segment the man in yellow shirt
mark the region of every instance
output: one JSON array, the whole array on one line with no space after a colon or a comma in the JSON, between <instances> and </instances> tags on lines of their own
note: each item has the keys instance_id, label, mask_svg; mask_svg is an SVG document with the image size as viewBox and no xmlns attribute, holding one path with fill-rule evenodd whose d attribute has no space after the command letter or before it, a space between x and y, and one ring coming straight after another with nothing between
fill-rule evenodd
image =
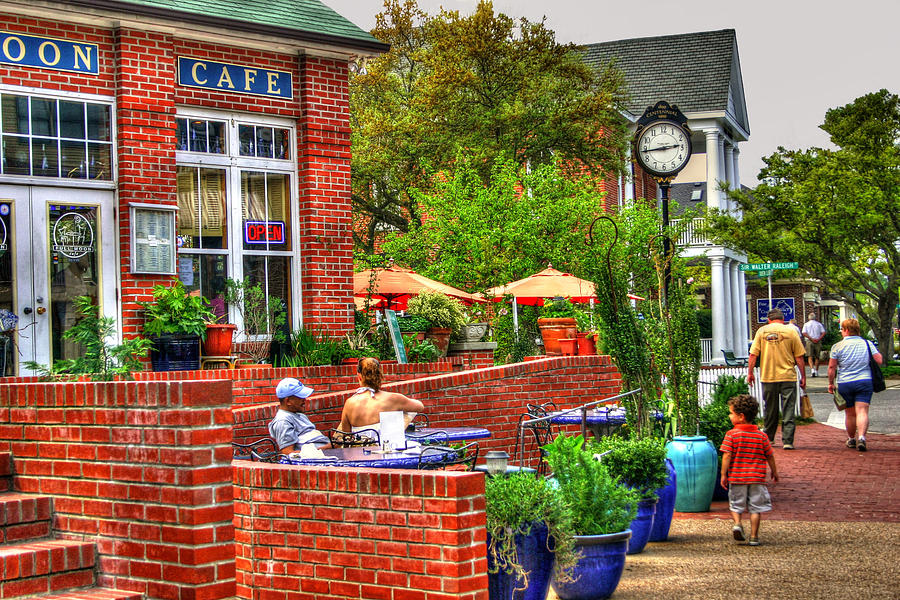
<instances>
[{"instance_id":1,"label":"man in yellow shirt","mask_svg":"<svg viewBox=\"0 0 900 600\"><path fill-rule=\"evenodd\" d=\"M784 323L784 316L781 309L771 309L767 314L768 323L757 331L749 353L747 383L752 386L755 380L754 368L759 360L764 401L764 430L770 442L774 442L779 422L779 408L782 414L782 442L784 450L794 450L793 442L795 426L796 392L797 373L793 367L798 365L800 376L800 387L805 389L806 383L804 354L805 350L796 332L791 326Z\"/></svg>"}]
</instances>

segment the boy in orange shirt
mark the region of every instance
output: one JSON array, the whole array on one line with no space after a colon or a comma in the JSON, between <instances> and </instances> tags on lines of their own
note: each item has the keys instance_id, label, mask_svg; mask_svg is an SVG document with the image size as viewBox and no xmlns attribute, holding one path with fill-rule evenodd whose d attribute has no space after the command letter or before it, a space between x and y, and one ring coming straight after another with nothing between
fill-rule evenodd
<instances>
[{"instance_id":1,"label":"boy in orange shirt","mask_svg":"<svg viewBox=\"0 0 900 600\"><path fill-rule=\"evenodd\" d=\"M729 399L729 417L735 428L727 432L720 449L723 453L721 472L721 485L728 489L730 509L734 524L732 532L735 540L743 541L742 512L749 512L751 528L749 546L759 546L758 534L762 513L772 510L771 500L766 485L766 464L771 470L773 483L779 481L772 448L768 438L755 423L759 408L758 401L748 394L742 394Z\"/></svg>"}]
</instances>

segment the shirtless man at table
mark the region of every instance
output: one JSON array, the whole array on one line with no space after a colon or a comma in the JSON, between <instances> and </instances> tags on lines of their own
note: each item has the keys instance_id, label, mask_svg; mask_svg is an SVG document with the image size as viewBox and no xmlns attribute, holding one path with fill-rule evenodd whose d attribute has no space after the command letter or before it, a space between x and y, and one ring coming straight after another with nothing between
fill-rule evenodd
<instances>
[{"instance_id":1,"label":"shirtless man at table","mask_svg":"<svg viewBox=\"0 0 900 600\"><path fill-rule=\"evenodd\" d=\"M379 361L375 358L367 357L359 360L357 370L357 376L360 387L351 397L347 399L343 408L339 427L340 431L351 432L366 429L379 429L381 412L391 411L420 412L424 411L424 404L420 401L409 398L402 394L384 391L380 389L383 382L383 375Z\"/></svg>"},{"instance_id":2,"label":"shirtless man at table","mask_svg":"<svg viewBox=\"0 0 900 600\"><path fill-rule=\"evenodd\" d=\"M305 405L305 400L313 393L313 389L305 386L295 378L285 378L279 382L276 388L276 395L279 400L280 406L275 416L268 426L269 433L281 454L289 454L295 451L299 451L304 444L313 443L318 449L331 447L327 437L318 431L306 415L302 413Z\"/></svg>"}]
</instances>

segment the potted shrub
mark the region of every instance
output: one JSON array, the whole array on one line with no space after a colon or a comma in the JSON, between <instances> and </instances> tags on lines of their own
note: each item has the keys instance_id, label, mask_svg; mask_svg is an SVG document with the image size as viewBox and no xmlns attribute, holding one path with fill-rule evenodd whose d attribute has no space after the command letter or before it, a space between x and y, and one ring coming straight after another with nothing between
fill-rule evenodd
<instances>
[{"instance_id":1,"label":"potted shrub","mask_svg":"<svg viewBox=\"0 0 900 600\"><path fill-rule=\"evenodd\" d=\"M154 371L195 370L199 368L200 342L206 333L206 325L215 318L206 301L199 293L188 293L181 281L176 281L173 286L157 285L153 287L153 302L138 302L145 310L145 321L142 333L154 343L150 353Z\"/></svg>"},{"instance_id":2,"label":"potted shrub","mask_svg":"<svg viewBox=\"0 0 900 600\"><path fill-rule=\"evenodd\" d=\"M398 316L398 323L401 333L413 333L416 340L421 341L425 339L426 333L431 327L431 322L427 319L418 315L406 315L404 316Z\"/></svg>"},{"instance_id":3,"label":"potted shrub","mask_svg":"<svg viewBox=\"0 0 900 600\"><path fill-rule=\"evenodd\" d=\"M639 493L640 497L637 508L637 515L631 524L632 536L628 544L628 554L635 554L642 551L649 539L658 498L655 490L666 485L668 478L668 471L666 465L666 450L662 439L655 438L630 439L619 436L606 436L591 444L591 451L604 455L602 460L608 467L610 474Z\"/></svg>"},{"instance_id":4,"label":"potted shrub","mask_svg":"<svg viewBox=\"0 0 900 600\"><path fill-rule=\"evenodd\" d=\"M574 515L575 547L581 556L573 568L570 582L554 576L551 584L558 597L562 600L599 599L608 597L614 592L623 571L628 541L631 536L630 524L636 515L639 493L623 484L609 472L607 466L594 458L593 454L583 448L584 442L583 436L569 436L562 434L543 447L545 451L544 459L552 470L564 500L572 510Z\"/></svg>"},{"instance_id":5,"label":"potted shrub","mask_svg":"<svg viewBox=\"0 0 900 600\"><path fill-rule=\"evenodd\" d=\"M461 326L458 336L459 341L465 343L472 343L481 341L484 337L490 325L486 320L484 308L478 304L474 304L465 310L466 322Z\"/></svg>"},{"instance_id":6,"label":"potted shrub","mask_svg":"<svg viewBox=\"0 0 900 600\"><path fill-rule=\"evenodd\" d=\"M583 311L577 311L576 316L577 330L576 334L577 346L577 355L597 355L597 350L596 341L598 337L598 332L594 329L590 319L590 314Z\"/></svg>"},{"instance_id":7,"label":"potted shrub","mask_svg":"<svg viewBox=\"0 0 900 600\"><path fill-rule=\"evenodd\" d=\"M541 311L541 316L538 320L538 324L544 344L545 355L562 355L559 339L576 339L577 326L576 321L576 310L570 301L564 298L555 298L546 302Z\"/></svg>"},{"instance_id":8,"label":"potted shrub","mask_svg":"<svg viewBox=\"0 0 900 600\"><path fill-rule=\"evenodd\" d=\"M404 344L406 351L408 363L421 363L434 361L441 357L441 352L437 347L432 340L428 339L421 340L417 340L415 336L411 334L403 335Z\"/></svg>"},{"instance_id":9,"label":"potted shrub","mask_svg":"<svg viewBox=\"0 0 900 600\"><path fill-rule=\"evenodd\" d=\"M574 549L574 518L571 508L563 501L561 491L544 480L529 473L515 473L508 476L488 477L485 482L489 599L494 600L546 598L551 576L555 570L560 580L571 580L570 570L579 557Z\"/></svg>"},{"instance_id":10,"label":"potted shrub","mask_svg":"<svg viewBox=\"0 0 900 600\"><path fill-rule=\"evenodd\" d=\"M273 335L277 336L285 322L285 313L279 309L282 301L276 296L266 296L261 283L251 284L248 278L240 281L228 278L226 282L225 301L230 305L234 306L240 317L243 327L241 334L241 351L249 357L251 364L262 364L268 362Z\"/></svg>"},{"instance_id":11,"label":"potted shrub","mask_svg":"<svg viewBox=\"0 0 900 600\"><path fill-rule=\"evenodd\" d=\"M446 356L451 334L459 329L465 322L464 306L460 301L439 292L423 292L409 300L407 309L410 314L417 315L426 319L430 322L431 326L426 334L426 338L431 339L441 352L441 356Z\"/></svg>"}]
</instances>

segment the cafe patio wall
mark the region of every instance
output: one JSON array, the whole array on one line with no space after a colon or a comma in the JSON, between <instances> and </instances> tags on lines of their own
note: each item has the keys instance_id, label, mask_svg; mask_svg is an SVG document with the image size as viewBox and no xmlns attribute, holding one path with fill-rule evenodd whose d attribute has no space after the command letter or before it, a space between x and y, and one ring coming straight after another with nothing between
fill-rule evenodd
<instances>
[{"instance_id":1,"label":"cafe patio wall","mask_svg":"<svg viewBox=\"0 0 900 600\"><path fill-rule=\"evenodd\" d=\"M146 598L172 600L215 600L235 595L231 436L231 381L75 383L24 383L0 385L0 450L12 453L14 491L52 496L54 537L97 543L98 585L141 592Z\"/></svg>"}]
</instances>

